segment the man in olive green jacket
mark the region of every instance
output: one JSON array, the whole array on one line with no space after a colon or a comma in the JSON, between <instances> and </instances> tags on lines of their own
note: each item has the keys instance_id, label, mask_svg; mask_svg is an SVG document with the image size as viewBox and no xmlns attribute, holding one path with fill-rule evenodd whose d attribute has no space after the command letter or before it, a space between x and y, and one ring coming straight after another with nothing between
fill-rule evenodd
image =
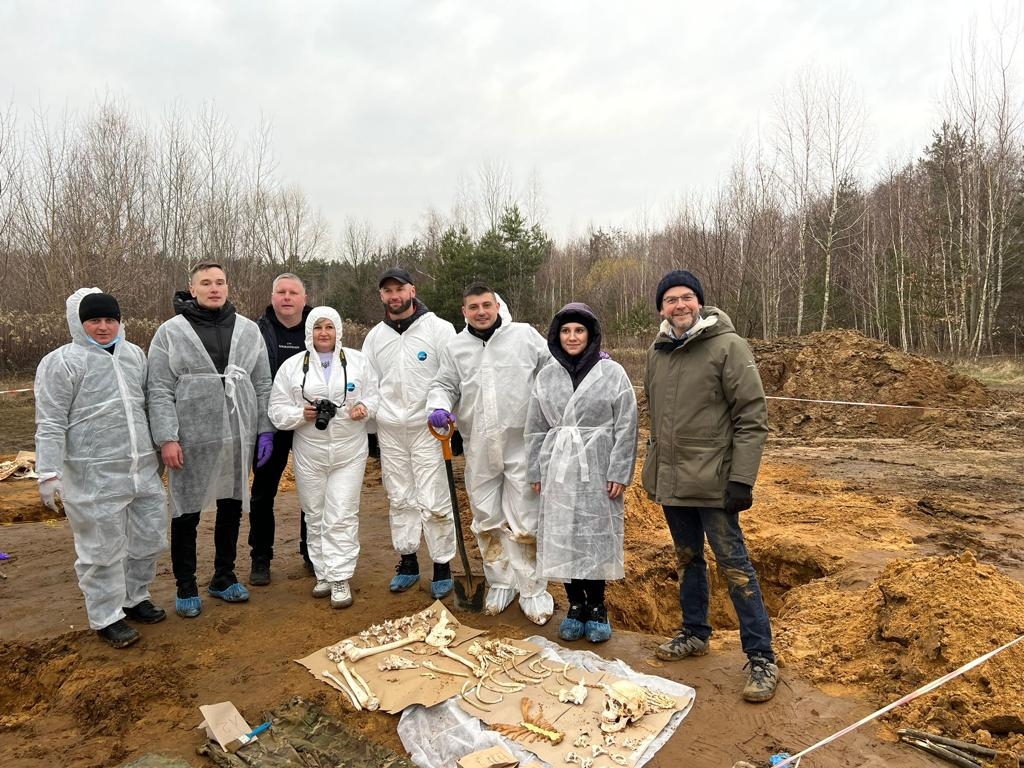
<instances>
[{"instance_id":1,"label":"man in olive green jacket","mask_svg":"<svg viewBox=\"0 0 1024 768\"><path fill-rule=\"evenodd\" d=\"M773 697L778 681L769 618L739 523L739 513L752 507L752 494L768 430L766 402L761 380L748 344L736 332L726 313L705 306L700 280L684 269L667 273L657 286L656 301L663 324L649 352L645 385L652 431L642 476L645 491L662 506L677 553L682 626L678 635L656 649L658 658L669 661L707 654L712 631L708 617L709 588L704 551L705 535L727 580L730 596L739 620L741 641L750 671L742 698L756 703Z\"/></svg>"}]
</instances>

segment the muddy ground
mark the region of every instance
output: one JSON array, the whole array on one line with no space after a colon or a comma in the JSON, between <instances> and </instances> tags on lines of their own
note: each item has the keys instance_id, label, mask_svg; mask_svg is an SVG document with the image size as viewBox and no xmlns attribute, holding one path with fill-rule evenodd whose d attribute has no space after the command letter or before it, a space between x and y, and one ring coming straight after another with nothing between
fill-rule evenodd
<instances>
[{"instance_id":1,"label":"muddy ground","mask_svg":"<svg viewBox=\"0 0 1024 768\"><path fill-rule=\"evenodd\" d=\"M757 763L782 750L794 752L1024 632L1024 514L1022 510L1024 395L989 389L930 360L904 355L853 333L835 332L754 346L768 393L786 397L927 406L923 409L882 409L770 400L772 431L752 510L743 514L746 535L771 612L783 679L775 700L760 706L739 701L745 673L734 619L719 580L714 577L712 654L671 665L655 660L653 650L679 623L675 563L661 514L634 485L627 498L627 583L609 585L609 604L615 635L598 652L697 688L695 708L650 765L727 767L740 758ZM31 480L0 483L0 549L11 557L0 563L0 756L3 766L116 765L156 751L201 767L198 705L231 699L251 723L297 694L312 699L373 740L401 752L392 716L354 712L292 660L386 618L416 611L429 603L428 585L397 596L386 591L396 559L390 547L385 499L376 462L370 461L360 509L362 553L353 585L356 604L340 612L308 596L312 584L297 553L297 504L293 489L279 497L278 543L270 587L253 588L249 604L229 605L206 598L201 617L142 627L143 641L126 651L111 650L90 633L73 571L73 544L66 522L41 509ZM1024 642L973 671L808 756L805 767L939 765L895 741L895 729L909 725L1024 752ZM539 631L514 606L499 617L460 616L469 623L512 638L537 633L555 641L565 596L555 587L556 615ZM0 455L32 447L31 398L0 400ZM157 604L173 607L173 578L165 555L152 591ZM212 567L212 524L204 520L200 541L200 579ZM247 562L243 529L240 564Z\"/></svg>"}]
</instances>

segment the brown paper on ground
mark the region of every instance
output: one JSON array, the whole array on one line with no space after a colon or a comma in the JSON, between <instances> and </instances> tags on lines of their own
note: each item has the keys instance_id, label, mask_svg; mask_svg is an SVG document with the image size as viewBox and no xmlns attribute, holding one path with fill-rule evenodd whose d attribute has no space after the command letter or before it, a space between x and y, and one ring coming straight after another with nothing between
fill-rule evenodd
<instances>
[{"instance_id":1,"label":"brown paper on ground","mask_svg":"<svg viewBox=\"0 0 1024 768\"><path fill-rule=\"evenodd\" d=\"M519 761L505 748L501 746L495 746L474 752L464 756L458 760L458 768L517 768Z\"/></svg>"},{"instance_id":2,"label":"brown paper on ground","mask_svg":"<svg viewBox=\"0 0 1024 768\"><path fill-rule=\"evenodd\" d=\"M413 704L432 706L460 693L468 678L438 673L419 667L411 669L380 671L377 665L391 654L419 663L427 659L442 669L469 674L469 669L464 665L441 654L438 649L423 642L416 642L395 650L376 654L354 662L346 661L346 665L360 674L380 701L381 710L394 715ZM323 675L324 670L343 680L336 663L328 659L327 646L296 662L308 669L314 677L337 690L337 686ZM463 649L468 642L484 634L484 631L461 624L439 600L431 606L439 618L441 609L448 612L450 624L456 628L456 637L448 647L459 655L469 658ZM540 650L535 646L520 640L513 641L517 646L530 650L530 656ZM348 638L360 645L358 636Z\"/></svg>"},{"instance_id":3,"label":"brown paper on ground","mask_svg":"<svg viewBox=\"0 0 1024 768\"><path fill-rule=\"evenodd\" d=\"M200 711L204 718L204 722L200 724L198 728L205 728L208 738L217 742L225 752L233 752L241 745L240 738L244 735L249 733L252 729L231 702L223 702L215 704L200 706Z\"/></svg>"},{"instance_id":4,"label":"brown paper on ground","mask_svg":"<svg viewBox=\"0 0 1024 768\"><path fill-rule=\"evenodd\" d=\"M584 757L592 757L590 746L596 744L604 747L604 732L600 730L600 715L604 708L605 697L602 688L588 688L589 693L583 705L576 705L559 702L557 696L558 689L572 687L555 681L553 675L539 684L527 686L523 691L505 695L500 703L487 706L490 711L484 712L460 699L458 703L463 710L490 726L498 723L517 724L522 721L521 703L524 696L532 699L531 711L536 712L538 703L543 706L543 717L565 736L557 746L540 737L536 741L514 738L517 743L551 765L562 765L567 752L573 751ZM675 712L685 709L692 702L689 697L670 696L677 702L676 708L650 713L614 735L616 746L605 747L608 751L625 757L624 766L635 766L637 760L667 724ZM587 685L610 684L623 678L603 672L589 672L571 666L567 674L576 681L582 672ZM589 733L588 746L576 747L572 743L583 732ZM626 738L638 739L641 745L631 750L621 745ZM485 697L495 698L497 694L485 690ZM597 758L594 765L602 765L601 758ZM546 660L545 665L552 666L553 662Z\"/></svg>"}]
</instances>

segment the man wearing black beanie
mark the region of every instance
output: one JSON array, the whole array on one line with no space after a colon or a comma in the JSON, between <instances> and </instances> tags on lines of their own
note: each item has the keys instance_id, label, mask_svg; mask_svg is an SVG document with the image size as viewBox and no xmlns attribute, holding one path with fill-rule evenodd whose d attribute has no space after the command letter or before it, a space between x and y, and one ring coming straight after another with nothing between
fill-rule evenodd
<instances>
[{"instance_id":1,"label":"man wearing black beanie","mask_svg":"<svg viewBox=\"0 0 1024 768\"><path fill-rule=\"evenodd\" d=\"M57 498L61 498L74 539L77 557L75 566L90 625L102 639L117 649L138 641L140 633L124 620L151 625L165 619L165 611L151 603L149 586L155 576L157 559L167 544L166 500L158 458L150 438L145 408L147 359L141 348L123 339L120 308L115 298L94 288L82 288L66 299L66 314L72 341L45 356L38 365L35 383L36 415L36 457L40 496L45 505L57 512Z\"/></svg>"},{"instance_id":2,"label":"man wearing black beanie","mask_svg":"<svg viewBox=\"0 0 1024 768\"><path fill-rule=\"evenodd\" d=\"M728 316L718 308L704 306L704 292L699 280L688 270L673 270L663 277L656 288L656 305L663 322L649 351L645 385L652 431L642 475L643 486L653 500L662 505L677 554L682 625L679 633L655 651L659 659L670 661L707 654L712 631L708 616L709 588L704 551L705 536L721 571L727 575L729 593L739 621L741 645L748 658L749 675L742 698L753 703L772 699L779 680L773 651L770 622L755 572L745 546L738 515L749 508L767 433L767 409L762 383L748 343L737 334Z\"/></svg>"}]
</instances>

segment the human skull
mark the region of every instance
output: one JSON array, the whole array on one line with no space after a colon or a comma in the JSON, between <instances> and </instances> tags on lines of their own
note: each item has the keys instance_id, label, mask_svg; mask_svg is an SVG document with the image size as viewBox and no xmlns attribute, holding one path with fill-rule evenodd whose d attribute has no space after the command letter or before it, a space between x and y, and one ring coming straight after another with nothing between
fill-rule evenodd
<instances>
[{"instance_id":1,"label":"human skull","mask_svg":"<svg viewBox=\"0 0 1024 768\"><path fill-rule=\"evenodd\" d=\"M601 685L605 693L605 703L601 718L600 729L606 733L615 733L621 731L627 726L640 720L648 711L645 692L643 688L633 683L624 680L620 680L608 685Z\"/></svg>"}]
</instances>

